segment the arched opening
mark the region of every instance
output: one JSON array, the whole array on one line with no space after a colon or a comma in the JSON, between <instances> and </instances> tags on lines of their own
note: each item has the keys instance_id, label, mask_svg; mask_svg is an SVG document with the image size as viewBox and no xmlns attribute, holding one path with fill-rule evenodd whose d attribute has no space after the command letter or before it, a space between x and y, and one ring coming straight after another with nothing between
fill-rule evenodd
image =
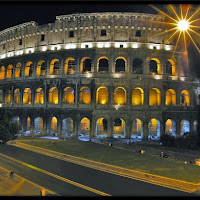
<instances>
[{"instance_id":1,"label":"arched opening","mask_svg":"<svg viewBox=\"0 0 200 200\"><path fill-rule=\"evenodd\" d=\"M133 61L133 74L142 74L143 72L143 61L141 59L137 58L136 57Z\"/></svg>"},{"instance_id":2,"label":"arched opening","mask_svg":"<svg viewBox=\"0 0 200 200\"><path fill-rule=\"evenodd\" d=\"M27 117L27 118L26 122L27 120L26 128L26 132L29 132L30 134L31 126L31 121L30 117Z\"/></svg>"},{"instance_id":3,"label":"arched opening","mask_svg":"<svg viewBox=\"0 0 200 200\"><path fill-rule=\"evenodd\" d=\"M53 88L49 89L49 103L52 104L58 104L59 100L58 93L58 89L55 87L51 87Z\"/></svg>"},{"instance_id":4,"label":"arched opening","mask_svg":"<svg viewBox=\"0 0 200 200\"><path fill-rule=\"evenodd\" d=\"M11 65L8 65L7 70L7 78L13 78L13 65L9 64Z\"/></svg>"},{"instance_id":5,"label":"arched opening","mask_svg":"<svg viewBox=\"0 0 200 200\"><path fill-rule=\"evenodd\" d=\"M150 61L150 73L154 75L156 74L160 75L160 69L161 71L160 67L161 68L159 59L155 58L152 58Z\"/></svg>"},{"instance_id":6,"label":"arched opening","mask_svg":"<svg viewBox=\"0 0 200 200\"><path fill-rule=\"evenodd\" d=\"M3 66L1 66L0 71L0 79L4 79L5 77L5 67Z\"/></svg>"},{"instance_id":7,"label":"arched opening","mask_svg":"<svg viewBox=\"0 0 200 200\"><path fill-rule=\"evenodd\" d=\"M96 96L96 104L102 104L103 105L108 103L108 89L105 87L101 87L97 89Z\"/></svg>"},{"instance_id":8,"label":"arched opening","mask_svg":"<svg viewBox=\"0 0 200 200\"><path fill-rule=\"evenodd\" d=\"M45 76L46 66L46 65L45 61L42 60L38 62L37 66L36 75L39 76Z\"/></svg>"},{"instance_id":9,"label":"arched opening","mask_svg":"<svg viewBox=\"0 0 200 200\"><path fill-rule=\"evenodd\" d=\"M56 134L57 134L57 118L55 117L54 116L51 120L51 133Z\"/></svg>"},{"instance_id":10,"label":"arched opening","mask_svg":"<svg viewBox=\"0 0 200 200\"><path fill-rule=\"evenodd\" d=\"M151 120L148 125L149 132L149 136L147 136L153 140L155 139L156 140L160 138L160 121L154 118L152 119Z\"/></svg>"},{"instance_id":11,"label":"arched opening","mask_svg":"<svg viewBox=\"0 0 200 200\"><path fill-rule=\"evenodd\" d=\"M122 137L120 138L125 138L126 134L125 125L125 121L123 120L124 119L118 118L114 120L113 129L113 137L117 138Z\"/></svg>"},{"instance_id":12,"label":"arched opening","mask_svg":"<svg viewBox=\"0 0 200 200\"><path fill-rule=\"evenodd\" d=\"M13 124L14 123L17 123L19 126L20 122L20 118L18 116L14 116L12 119Z\"/></svg>"},{"instance_id":13,"label":"arched opening","mask_svg":"<svg viewBox=\"0 0 200 200\"><path fill-rule=\"evenodd\" d=\"M91 100L91 92L89 87L82 87L80 90L79 98L79 102L85 104L90 104Z\"/></svg>"},{"instance_id":14,"label":"arched opening","mask_svg":"<svg viewBox=\"0 0 200 200\"><path fill-rule=\"evenodd\" d=\"M7 89L9 90L6 90L5 95L5 104L10 104L11 102L11 90Z\"/></svg>"},{"instance_id":15,"label":"arched opening","mask_svg":"<svg viewBox=\"0 0 200 200\"><path fill-rule=\"evenodd\" d=\"M21 94L19 89L18 88L14 90L14 103L16 104L20 104Z\"/></svg>"},{"instance_id":16,"label":"arched opening","mask_svg":"<svg viewBox=\"0 0 200 200\"><path fill-rule=\"evenodd\" d=\"M137 118L133 121L132 125L131 138L142 138L143 136L143 122L139 119Z\"/></svg>"},{"instance_id":17,"label":"arched opening","mask_svg":"<svg viewBox=\"0 0 200 200\"><path fill-rule=\"evenodd\" d=\"M173 136L176 136L176 125L174 121L170 119L168 119L165 124L165 133Z\"/></svg>"},{"instance_id":18,"label":"arched opening","mask_svg":"<svg viewBox=\"0 0 200 200\"><path fill-rule=\"evenodd\" d=\"M180 135L182 136L184 133L189 132L190 132L190 124L188 120L182 120L180 124Z\"/></svg>"},{"instance_id":19,"label":"arched opening","mask_svg":"<svg viewBox=\"0 0 200 200\"><path fill-rule=\"evenodd\" d=\"M21 77L22 64L21 63L17 63L15 71L15 77L17 78Z\"/></svg>"},{"instance_id":20,"label":"arched opening","mask_svg":"<svg viewBox=\"0 0 200 200\"><path fill-rule=\"evenodd\" d=\"M31 89L29 88L25 88L23 94L23 104L31 104Z\"/></svg>"},{"instance_id":21,"label":"arched opening","mask_svg":"<svg viewBox=\"0 0 200 200\"><path fill-rule=\"evenodd\" d=\"M149 92L149 105L151 106L156 105L160 105L161 103L161 95L160 90L156 88L152 88Z\"/></svg>"},{"instance_id":22,"label":"arched opening","mask_svg":"<svg viewBox=\"0 0 200 200\"><path fill-rule=\"evenodd\" d=\"M106 57L100 57L97 62L97 72L100 72L105 73L109 71L109 65L108 58Z\"/></svg>"},{"instance_id":23,"label":"arched opening","mask_svg":"<svg viewBox=\"0 0 200 200\"><path fill-rule=\"evenodd\" d=\"M176 92L172 89L168 89L166 92L166 96L165 103L167 106L172 105L176 105Z\"/></svg>"},{"instance_id":24,"label":"arched opening","mask_svg":"<svg viewBox=\"0 0 200 200\"><path fill-rule=\"evenodd\" d=\"M74 102L74 89L70 87L66 87L64 90L63 97L63 103L66 104L73 104Z\"/></svg>"},{"instance_id":25,"label":"arched opening","mask_svg":"<svg viewBox=\"0 0 200 200\"><path fill-rule=\"evenodd\" d=\"M60 73L61 64L59 60L57 59L53 59L50 64L50 74L53 75L59 75Z\"/></svg>"},{"instance_id":26,"label":"arched opening","mask_svg":"<svg viewBox=\"0 0 200 200\"><path fill-rule=\"evenodd\" d=\"M172 59L168 59L166 63L166 74L173 76L175 76L175 72L176 68L175 63Z\"/></svg>"},{"instance_id":27,"label":"arched opening","mask_svg":"<svg viewBox=\"0 0 200 200\"><path fill-rule=\"evenodd\" d=\"M62 135L65 136L72 136L73 134L73 120L70 118L66 118L62 120Z\"/></svg>"},{"instance_id":28,"label":"arched opening","mask_svg":"<svg viewBox=\"0 0 200 200\"><path fill-rule=\"evenodd\" d=\"M71 58L67 58L65 62L65 65L64 70L65 74L75 74L75 66L76 62L75 64L75 59L70 57Z\"/></svg>"},{"instance_id":29,"label":"arched opening","mask_svg":"<svg viewBox=\"0 0 200 200\"><path fill-rule=\"evenodd\" d=\"M43 130L43 118L39 117L38 117L34 119L34 124L35 134L42 134Z\"/></svg>"},{"instance_id":30,"label":"arched opening","mask_svg":"<svg viewBox=\"0 0 200 200\"><path fill-rule=\"evenodd\" d=\"M120 57L116 59L115 64L115 70L116 74L118 72L125 72L126 66L126 62L125 58L122 58Z\"/></svg>"},{"instance_id":31,"label":"arched opening","mask_svg":"<svg viewBox=\"0 0 200 200\"><path fill-rule=\"evenodd\" d=\"M144 93L142 89L138 87L136 88L132 91L132 105L143 105L144 103Z\"/></svg>"},{"instance_id":32,"label":"arched opening","mask_svg":"<svg viewBox=\"0 0 200 200\"><path fill-rule=\"evenodd\" d=\"M126 102L126 90L124 88L120 87L119 87L115 89L114 92L114 104L120 105L124 105Z\"/></svg>"},{"instance_id":33,"label":"arched opening","mask_svg":"<svg viewBox=\"0 0 200 200\"><path fill-rule=\"evenodd\" d=\"M33 62L30 61L26 63L25 70L25 75L26 77L31 76L29 77L33 76Z\"/></svg>"},{"instance_id":34,"label":"arched opening","mask_svg":"<svg viewBox=\"0 0 200 200\"><path fill-rule=\"evenodd\" d=\"M190 104L190 96L188 91L187 90L183 90L181 93L181 95L180 99L181 97L180 102L181 100L180 104L183 106L189 106Z\"/></svg>"},{"instance_id":35,"label":"arched opening","mask_svg":"<svg viewBox=\"0 0 200 200\"><path fill-rule=\"evenodd\" d=\"M108 130L107 124L107 120L103 118L99 118L96 122L96 136L99 137L103 137L107 136L107 128Z\"/></svg>"},{"instance_id":36,"label":"arched opening","mask_svg":"<svg viewBox=\"0 0 200 200\"><path fill-rule=\"evenodd\" d=\"M82 58L80 66L80 72L82 73L86 73L91 72L91 59L88 57L84 57L86 58Z\"/></svg>"},{"instance_id":37,"label":"arched opening","mask_svg":"<svg viewBox=\"0 0 200 200\"><path fill-rule=\"evenodd\" d=\"M42 88L37 88L35 94L35 104L43 104L44 102L44 92Z\"/></svg>"},{"instance_id":38,"label":"arched opening","mask_svg":"<svg viewBox=\"0 0 200 200\"><path fill-rule=\"evenodd\" d=\"M193 130L196 132L198 129L198 121L196 119L193 123Z\"/></svg>"},{"instance_id":39,"label":"arched opening","mask_svg":"<svg viewBox=\"0 0 200 200\"><path fill-rule=\"evenodd\" d=\"M90 120L87 118L85 117L81 120L80 125L80 134L83 135L89 135L90 133Z\"/></svg>"}]
</instances>

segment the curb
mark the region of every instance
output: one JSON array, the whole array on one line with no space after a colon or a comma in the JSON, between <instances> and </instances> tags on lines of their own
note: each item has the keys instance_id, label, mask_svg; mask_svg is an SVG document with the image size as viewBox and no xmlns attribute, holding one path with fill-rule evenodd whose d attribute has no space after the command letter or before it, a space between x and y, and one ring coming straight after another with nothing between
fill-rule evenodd
<instances>
[{"instance_id":1,"label":"curb","mask_svg":"<svg viewBox=\"0 0 200 200\"><path fill-rule=\"evenodd\" d=\"M110 173L121 176L138 180L165 187L182 191L190 193L197 191L195 190L200 190L200 184L197 184L170 178L164 177L157 175L142 172L112 165L86 159L62 153L57 152L34 146L33 146L19 142L14 142L10 141L7 145L12 145L21 148L38 153L43 154L48 156L77 164L98 170Z\"/></svg>"}]
</instances>

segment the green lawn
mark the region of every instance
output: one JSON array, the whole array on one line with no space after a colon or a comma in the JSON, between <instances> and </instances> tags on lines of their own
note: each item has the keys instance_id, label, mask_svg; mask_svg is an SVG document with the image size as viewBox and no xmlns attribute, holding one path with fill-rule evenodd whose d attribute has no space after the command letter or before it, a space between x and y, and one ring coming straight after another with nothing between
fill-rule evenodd
<instances>
[{"instance_id":1,"label":"green lawn","mask_svg":"<svg viewBox=\"0 0 200 200\"><path fill-rule=\"evenodd\" d=\"M154 174L172 178L186 181L196 183L200 183L200 167L195 165L187 164L182 163L184 162L168 159L162 158L154 156L142 154L126 150L119 149L105 145L88 142L77 140L72 140L70 139L65 141L61 140L54 140L56 144L50 144L48 139L26 138L28 139L20 138L19 137L19 141L32 145L48 149L67 154L105 163L127 168Z\"/></svg>"}]
</instances>

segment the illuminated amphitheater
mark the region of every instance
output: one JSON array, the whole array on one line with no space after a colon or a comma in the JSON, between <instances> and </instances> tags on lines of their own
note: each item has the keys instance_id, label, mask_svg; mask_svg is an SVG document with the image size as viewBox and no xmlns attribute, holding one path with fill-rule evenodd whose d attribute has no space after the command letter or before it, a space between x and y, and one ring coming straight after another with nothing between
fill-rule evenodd
<instances>
[{"instance_id":1,"label":"illuminated amphitheater","mask_svg":"<svg viewBox=\"0 0 200 200\"><path fill-rule=\"evenodd\" d=\"M34 21L11 27L0 32L0 100L1 106L12 113L13 121L17 121L21 126L21 132L33 135L39 134L44 135L56 135L60 137L77 137L83 135L87 137L128 138L152 139L157 140L164 132L178 137L185 132L196 129L197 123L197 112L194 107L198 104L198 91L199 83L192 77L186 77L185 72L181 64L181 56L180 51L175 51L175 59L172 59L174 44L169 43L163 35L152 36L166 29L159 21L163 21L164 17L158 15L137 13L108 13L86 13L57 16L55 22L43 25L39 25Z\"/></svg>"}]
</instances>

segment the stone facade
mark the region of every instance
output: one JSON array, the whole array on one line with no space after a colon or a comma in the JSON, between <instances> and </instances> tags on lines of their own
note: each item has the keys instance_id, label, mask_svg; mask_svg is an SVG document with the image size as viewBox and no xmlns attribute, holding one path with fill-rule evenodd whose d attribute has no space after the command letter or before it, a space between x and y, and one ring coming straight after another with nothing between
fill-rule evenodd
<instances>
[{"instance_id":1,"label":"stone facade","mask_svg":"<svg viewBox=\"0 0 200 200\"><path fill-rule=\"evenodd\" d=\"M91 137L136 137L157 139L165 132L178 136L185 131L193 130L196 126L198 97L199 82L191 77L186 77L185 72L181 64L181 58L179 50L175 52L175 59L171 58L175 46L167 41L168 35L158 34L168 28L159 24L164 20L162 16L138 13L93 13L91 14L75 14L56 17L55 23L40 25L34 22L30 22L7 29L0 32L0 95L2 107L12 111L13 119L18 121L21 125L23 132L30 131L31 135L40 132L44 135L55 133L61 136L72 135L76 137L81 134L85 134Z\"/></svg>"}]
</instances>

